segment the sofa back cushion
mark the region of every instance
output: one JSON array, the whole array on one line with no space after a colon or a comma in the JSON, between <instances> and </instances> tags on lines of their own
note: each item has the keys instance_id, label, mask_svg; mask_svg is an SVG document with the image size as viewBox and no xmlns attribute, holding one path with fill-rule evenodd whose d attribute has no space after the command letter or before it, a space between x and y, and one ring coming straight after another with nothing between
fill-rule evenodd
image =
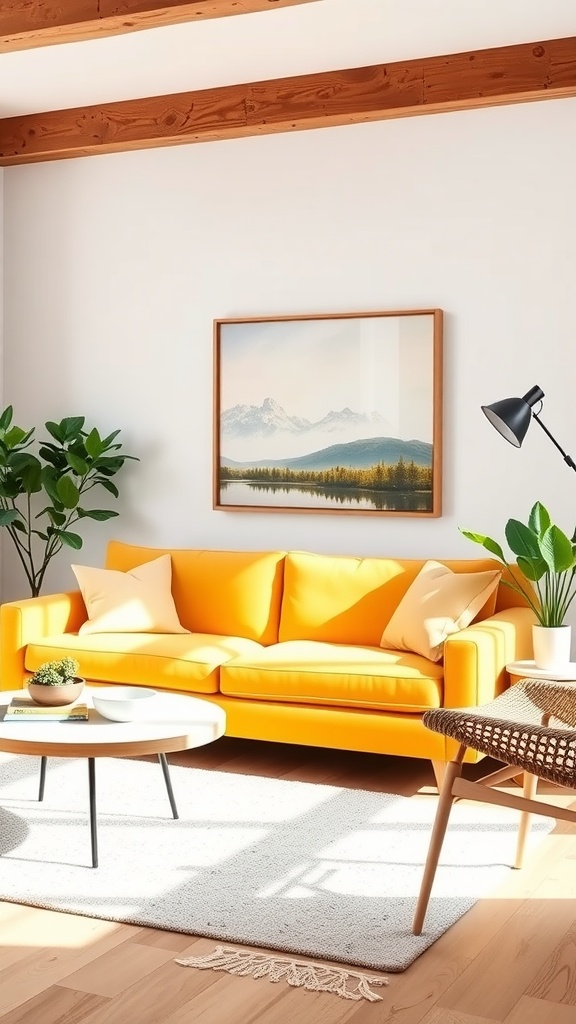
<instances>
[{"instance_id":1,"label":"sofa back cushion","mask_svg":"<svg viewBox=\"0 0 576 1024\"><path fill-rule=\"evenodd\" d=\"M285 558L284 587L279 634L279 641L299 639L348 644L358 644L378 647L385 627L402 598L427 560L408 560L389 558L331 556L301 552L290 552ZM444 564L454 572L475 572L498 568L499 564L495 559L443 560ZM478 621L494 613L498 591L491 595L476 617Z\"/></svg>"},{"instance_id":2,"label":"sofa back cushion","mask_svg":"<svg viewBox=\"0 0 576 1024\"><path fill-rule=\"evenodd\" d=\"M285 553L281 551L267 551L263 552L187 549L148 548L111 540L107 548L106 567L126 572L165 553L171 554L172 570L172 592L179 619L183 627L193 632L242 637L267 645L277 642Z\"/></svg>"}]
</instances>

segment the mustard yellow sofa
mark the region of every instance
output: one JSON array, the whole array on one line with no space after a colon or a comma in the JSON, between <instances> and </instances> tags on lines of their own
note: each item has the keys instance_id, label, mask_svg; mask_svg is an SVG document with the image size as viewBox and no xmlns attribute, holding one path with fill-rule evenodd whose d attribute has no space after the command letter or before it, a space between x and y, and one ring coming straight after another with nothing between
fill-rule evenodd
<instances>
[{"instance_id":1,"label":"mustard yellow sofa","mask_svg":"<svg viewBox=\"0 0 576 1024\"><path fill-rule=\"evenodd\" d=\"M476 705L489 701L509 684L505 663L530 657L532 614L514 592L500 584L485 617L447 639L440 663L416 654L382 649L380 642L385 625L425 562L377 557L359 558L298 552L153 549L112 541L107 548L106 567L126 572L167 552L172 558L172 596L185 634L130 633L78 634L87 612L79 590L6 603L0 609L1 688L20 688L41 663L68 655L78 658L81 674L92 684L118 683L148 685L159 689L191 693L219 704L227 714L227 734L232 736L432 759L438 774L455 749L451 741L422 727L421 714L430 708ZM442 561L454 572L484 571L500 566L492 560Z\"/></svg>"}]
</instances>

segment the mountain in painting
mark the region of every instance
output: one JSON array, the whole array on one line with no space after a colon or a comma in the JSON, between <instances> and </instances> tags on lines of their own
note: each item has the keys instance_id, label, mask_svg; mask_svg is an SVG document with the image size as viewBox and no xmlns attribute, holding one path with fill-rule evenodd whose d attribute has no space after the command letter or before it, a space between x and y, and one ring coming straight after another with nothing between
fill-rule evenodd
<instances>
[{"instance_id":1,"label":"mountain in painting","mask_svg":"<svg viewBox=\"0 0 576 1024\"><path fill-rule=\"evenodd\" d=\"M296 470L323 470L338 467L368 468L381 462L385 464L395 464L401 459L408 463L413 462L419 466L432 466L432 444L416 440L405 441L399 438L385 437L371 437L346 443L335 444L299 457L274 459L262 459L251 461L236 461L225 458L220 459L222 466L237 469L265 467L288 468Z\"/></svg>"},{"instance_id":2,"label":"mountain in painting","mask_svg":"<svg viewBox=\"0 0 576 1024\"><path fill-rule=\"evenodd\" d=\"M392 433L390 423L378 413L358 413L348 407L338 410L332 410L316 421L291 415L275 400L269 397L259 406L238 404L222 412L220 423L220 438L222 454L243 464L255 464L252 459L261 459L268 455L275 458L303 456L311 450L320 450L339 440L345 443L370 437L376 435L381 436Z\"/></svg>"},{"instance_id":3,"label":"mountain in painting","mask_svg":"<svg viewBox=\"0 0 576 1024\"><path fill-rule=\"evenodd\" d=\"M294 434L316 432L336 432L360 425L367 426L385 425L387 421L376 412L368 415L354 412L347 407L338 411L332 410L318 421L311 421L307 419L289 415L273 398L266 398L261 406L247 405L236 405L222 413L221 422L222 437L247 437L268 436L277 431L287 431Z\"/></svg>"},{"instance_id":4,"label":"mountain in painting","mask_svg":"<svg viewBox=\"0 0 576 1024\"><path fill-rule=\"evenodd\" d=\"M237 405L223 412L221 419L221 438L243 438L266 437L278 431L298 434L310 430L313 425L309 420L288 415L282 407L271 398L266 398L261 406L245 405Z\"/></svg>"}]
</instances>

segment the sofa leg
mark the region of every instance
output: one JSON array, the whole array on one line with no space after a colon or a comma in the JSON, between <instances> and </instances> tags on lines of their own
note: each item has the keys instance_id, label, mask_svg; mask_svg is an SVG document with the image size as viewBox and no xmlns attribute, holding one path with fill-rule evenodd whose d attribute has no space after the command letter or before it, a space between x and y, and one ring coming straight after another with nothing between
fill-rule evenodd
<instances>
[{"instance_id":1,"label":"sofa leg","mask_svg":"<svg viewBox=\"0 0 576 1024\"><path fill-rule=\"evenodd\" d=\"M441 792L445 777L448 762L436 760L431 761L439 793Z\"/></svg>"}]
</instances>

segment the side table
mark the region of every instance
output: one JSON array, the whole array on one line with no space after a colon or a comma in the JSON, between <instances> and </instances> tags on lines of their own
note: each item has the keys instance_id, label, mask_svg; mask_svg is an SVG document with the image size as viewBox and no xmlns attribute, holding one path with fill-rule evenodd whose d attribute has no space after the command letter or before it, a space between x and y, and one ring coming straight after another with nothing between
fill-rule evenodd
<instances>
[{"instance_id":1,"label":"side table","mask_svg":"<svg viewBox=\"0 0 576 1024\"><path fill-rule=\"evenodd\" d=\"M511 684L515 684L520 678L531 678L539 680L560 681L572 681L576 682L576 662L571 662L562 668L554 670L548 670L537 668L534 660L524 660L506 664L506 670L511 678Z\"/></svg>"}]
</instances>

